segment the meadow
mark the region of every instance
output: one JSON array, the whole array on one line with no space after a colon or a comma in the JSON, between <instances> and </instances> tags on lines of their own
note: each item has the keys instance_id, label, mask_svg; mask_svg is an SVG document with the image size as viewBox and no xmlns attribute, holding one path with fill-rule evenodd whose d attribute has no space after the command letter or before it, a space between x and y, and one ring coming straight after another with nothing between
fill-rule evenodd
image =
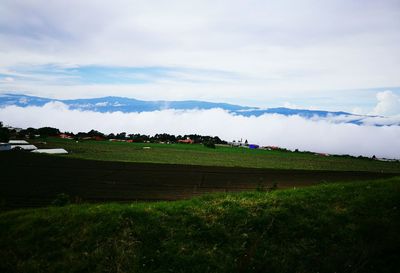
<instances>
[{"instance_id":1,"label":"meadow","mask_svg":"<svg viewBox=\"0 0 400 273\"><path fill-rule=\"evenodd\" d=\"M11 211L0 213L0 272L194 272L289 272L397 272L400 267L398 256L400 243L400 177L390 179L360 183L326 184L304 188L266 192L224 193L214 194L183 201L147 203L115 204L88 204Z\"/></svg>"},{"instance_id":2,"label":"meadow","mask_svg":"<svg viewBox=\"0 0 400 273\"><path fill-rule=\"evenodd\" d=\"M100 141L84 141L76 142L72 140L53 138L46 138L46 144L37 144L41 148L59 147L64 148L71 153L66 157L94 160L151 163L196 165L209 166L241 167L254 168L284 169L301 170L320 170L353 171L385 172L400 173L400 162L386 162L365 158L358 158L346 156L323 156L312 153L300 153L280 151L270 151L266 150L219 146L215 149L207 148L200 144L170 144L148 143L135 143Z\"/></svg>"}]
</instances>

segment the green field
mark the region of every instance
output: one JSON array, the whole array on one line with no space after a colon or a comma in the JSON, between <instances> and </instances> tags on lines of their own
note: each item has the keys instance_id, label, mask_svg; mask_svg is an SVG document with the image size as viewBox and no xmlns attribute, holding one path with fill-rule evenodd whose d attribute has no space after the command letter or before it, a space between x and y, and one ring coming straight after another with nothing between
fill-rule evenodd
<instances>
[{"instance_id":1,"label":"green field","mask_svg":"<svg viewBox=\"0 0 400 273\"><path fill-rule=\"evenodd\" d=\"M207 148L200 144L167 144L145 143L131 143L100 141L82 141L77 143L72 140L49 138L46 145L38 144L41 148L60 147L64 148L70 152L67 157L95 160L135 162L197 165L212 166L242 167L261 168L290 169L356 171L387 172L396 172L400 173L400 162L385 162L363 158L362 159L349 157L337 156L332 156L326 157L309 153L296 153L279 151L255 150L251 150L246 148L228 147L223 147L219 146L215 149ZM143 149L143 147L150 147L150 149Z\"/></svg>"},{"instance_id":2,"label":"green field","mask_svg":"<svg viewBox=\"0 0 400 273\"><path fill-rule=\"evenodd\" d=\"M216 194L185 201L149 203L87 205L75 205L4 212L0 214L0 272L241 272L374 272L397 272L400 267L398 256L400 249L400 177L381 181L322 185L299 189L268 192L252 192L233 194Z\"/></svg>"}]
</instances>

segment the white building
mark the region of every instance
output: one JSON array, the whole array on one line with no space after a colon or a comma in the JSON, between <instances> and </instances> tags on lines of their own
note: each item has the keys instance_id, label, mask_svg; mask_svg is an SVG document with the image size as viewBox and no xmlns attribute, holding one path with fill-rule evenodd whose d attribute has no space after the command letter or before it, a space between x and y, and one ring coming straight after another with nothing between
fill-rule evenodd
<instances>
[{"instance_id":1,"label":"white building","mask_svg":"<svg viewBox=\"0 0 400 273\"><path fill-rule=\"evenodd\" d=\"M19 149L29 151L38 149L37 148L37 147L33 145L28 143L27 141L23 140L10 140L8 144L11 145L11 149Z\"/></svg>"},{"instance_id":2,"label":"white building","mask_svg":"<svg viewBox=\"0 0 400 273\"><path fill-rule=\"evenodd\" d=\"M53 149L37 149L32 151L32 152L37 153L55 154L68 154L68 152L64 149L60 148L57 148Z\"/></svg>"},{"instance_id":3,"label":"white building","mask_svg":"<svg viewBox=\"0 0 400 273\"><path fill-rule=\"evenodd\" d=\"M8 143L12 145L25 145L29 144L27 141L23 140L9 140L9 141Z\"/></svg>"},{"instance_id":4,"label":"white building","mask_svg":"<svg viewBox=\"0 0 400 273\"><path fill-rule=\"evenodd\" d=\"M29 151L35 150L38 148L34 145L29 144L27 145L11 145L11 149L19 149Z\"/></svg>"}]
</instances>

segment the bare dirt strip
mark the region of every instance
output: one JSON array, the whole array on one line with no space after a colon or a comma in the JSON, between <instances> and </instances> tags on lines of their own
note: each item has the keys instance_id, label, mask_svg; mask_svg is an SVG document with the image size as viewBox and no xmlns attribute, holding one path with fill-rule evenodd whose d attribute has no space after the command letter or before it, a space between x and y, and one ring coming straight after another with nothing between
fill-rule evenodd
<instances>
[{"instance_id":1,"label":"bare dirt strip","mask_svg":"<svg viewBox=\"0 0 400 273\"><path fill-rule=\"evenodd\" d=\"M82 160L65 157L44 155L22 152L0 152L0 168L1 172L0 183L0 207L4 209L28 207L48 206L58 194L65 193L78 202L127 201L136 201L174 200L188 198L210 192L230 192L259 189L299 187L325 182L346 181L359 181L392 177L399 174L351 171L325 171L237 168L206 166L155 164Z\"/></svg>"}]
</instances>

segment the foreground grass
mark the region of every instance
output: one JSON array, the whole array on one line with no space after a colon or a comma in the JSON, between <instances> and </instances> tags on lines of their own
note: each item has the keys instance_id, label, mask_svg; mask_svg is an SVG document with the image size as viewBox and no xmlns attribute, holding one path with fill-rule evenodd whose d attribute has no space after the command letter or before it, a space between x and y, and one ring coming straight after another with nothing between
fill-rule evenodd
<instances>
[{"instance_id":1,"label":"foreground grass","mask_svg":"<svg viewBox=\"0 0 400 273\"><path fill-rule=\"evenodd\" d=\"M75 141L55 138L49 138L46 145L41 145L44 147L63 147L71 153L67 157L95 160L136 162L197 165L214 166L239 167L262 168L287 169L326 170L349 171L391 172L400 173L400 162L385 162L369 159L360 159L356 158L335 156L325 157L308 153L296 153L277 151L257 150L253 150L245 148L225 147L218 147L214 149L207 148L200 144L193 145L181 144L132 143L128 143L103 141L85 141L76 143ZM150 147L150 149L143 149L143 147Z\"/></svg>"},{"instance_id":2,"label":"foreground grass","mask_svg":"<svg viewBox=\"0 0 400 273\"><path fill-rule=\"evenodd\" d=\"M73 205L65 207L13 211L0 214L0 272L398 272L400 265L397 254L400 250L400 178L381 181L323 185L308 188L267 192L257 192L211 195L186 201L151 203L88 205Z\"/></svg>"}]
</instances>

